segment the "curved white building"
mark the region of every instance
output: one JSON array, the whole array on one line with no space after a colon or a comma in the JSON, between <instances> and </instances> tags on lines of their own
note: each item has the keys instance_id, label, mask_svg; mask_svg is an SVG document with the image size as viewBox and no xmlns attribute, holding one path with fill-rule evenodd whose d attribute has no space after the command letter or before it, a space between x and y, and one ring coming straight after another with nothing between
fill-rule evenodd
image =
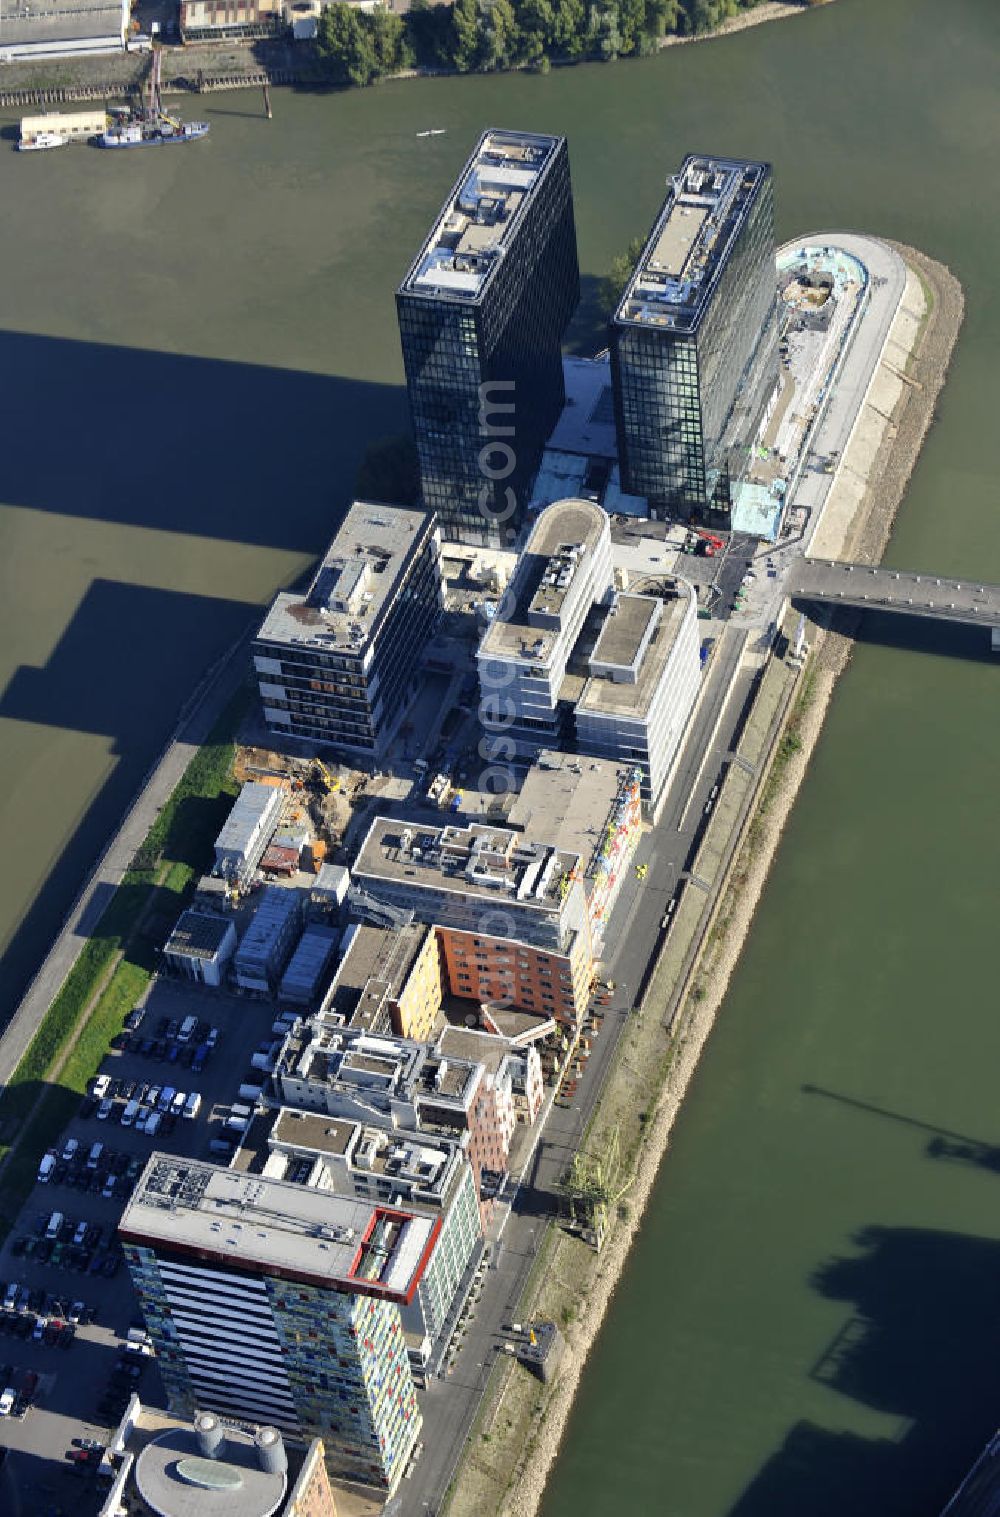
<instances>
[{"instance_id":1,"label":"curved white building","mask_svg":"<svg viewBox=\"0 0 1000 1517\"><path fill-rule=\"evenodd\" d=\"M609 596L613 584L610 519L602 508L589 500L572 499L554 502L537 517L499 614L482 637L477 655L481 695L480 718L489 738L499 744L497 757L534 756L542 747L559 746L561 718L558 706L569 658L590 610Z\"/></svg>"}]
</instances>

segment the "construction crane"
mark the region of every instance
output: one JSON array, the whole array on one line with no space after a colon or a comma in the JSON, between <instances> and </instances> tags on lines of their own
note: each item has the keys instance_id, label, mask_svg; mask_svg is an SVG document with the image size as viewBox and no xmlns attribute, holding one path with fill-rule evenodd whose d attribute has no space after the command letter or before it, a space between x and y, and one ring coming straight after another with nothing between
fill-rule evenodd
<instances>
[{"instance_id":1,"label":"construction crane","mask_svg":"<svg viewBox=\"0 0 1000 1517\"><path fill-rule=\"evenodd\" d=\"M579 1229L585 1238L599 1251L603 1243L607 1227L609 1209L616 1204L629 1185L620 1185L620 1157L618 1128L613 1127L603 1153L595 1155L577 1153L568 1172L559 1184L572 1224Z\"/></svg>"}]
</instances>

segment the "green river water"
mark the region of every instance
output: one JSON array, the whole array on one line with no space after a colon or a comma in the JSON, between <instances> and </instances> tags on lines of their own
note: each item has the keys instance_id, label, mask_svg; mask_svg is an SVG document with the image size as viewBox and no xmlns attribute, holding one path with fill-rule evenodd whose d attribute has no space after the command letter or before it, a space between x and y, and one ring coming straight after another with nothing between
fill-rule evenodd
<instances>
[{"instance_id":1,"label":"green river water","mask_svg":"<svg viewBox=\"0 0 1000 1517\"><path fill-rule=\"evenodd\" d=\"M996 423L1000 9L988 0L841 0L813 14L644 62L553 71L551 76L411 82L329 99L278 91L271 124L250 93L211 100L212 139L181 154L0 153L0 503L0 941L7 944L0 1011L10 1007L199 674L328 539L367 438L398 431L405 416L392 290L476 133L492 122L568 133L585 292L628 238L647 229L668 171L691 148L766 157L775 162L779 236L841 226L897 236L949 264L966 289L967 317L956 359L889 550L897 563L1000 580L1000 537L993 470ZM686 1105L646 1224L589 1369L545 1506L545 1517L662 1513L666 1517L932 1514L1000 1413L1000 1173L995 1092L1000 1045L991 944L996 922L998 667L971 637L871 623L841 685L741 965ZM585 311L574 340L591 343Z\"/></svg>"}]
</instances>

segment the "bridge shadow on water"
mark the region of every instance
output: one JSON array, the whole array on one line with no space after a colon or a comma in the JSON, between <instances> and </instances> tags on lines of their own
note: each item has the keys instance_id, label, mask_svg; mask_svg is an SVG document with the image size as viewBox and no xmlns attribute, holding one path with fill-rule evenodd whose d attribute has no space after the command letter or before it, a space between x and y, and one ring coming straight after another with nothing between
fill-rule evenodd
<instances>
[{"instance_id":1,"label":"bridge shadow on water","mask_svg":"<svg viewBox=\"0 0 1000 1517\"><path fill-rule=\"evenodd\" d=\"M9 378L5 390L4 445L0 452L0 500L14 506L286 550L318 552L333 534L336 515L350 498L367 441L408 428L405 392L399 387L257 365L0 331L0 370Z\"/></svg>"},{"instance_id":2,"label":"bridge shadow on water","mask_svg":"<svg viewBox=\"0 0 1000 1517\"><path fill-rule=\"evenodd\" d=\"M855 1236L856 1255L829 1261L818 1270L812 1284L825 1298L847 1303L854 1311L811 1372L812 1377L866 1408L900 1419L900 1437L868 1438L802 1421L790 1429L783 1444L731 1509L729 1517L931 1517L937 1516L996 1427L1000 1408L1000 1357L996 1351L995 1330L1000 1310L1000 1243L991 1239L923 1229L872 1226Z\"/></svg>"},{"instance_id":3,"label":"bridge shadow on water","mask_svg":"<svg viewBox=\"0 0 1000 1517\"><path fill-rule=\"evenodd\" d=\"M871 644L901 651L916 652L976 662L1000 663L1000 655L992 652L990 628L917 616L901 612L839 610L827 601L820 606L804 597L793 597L793 606L811 616L833 616L833 629L843 632L860 644Z\"/></svg>"}]
</instances>

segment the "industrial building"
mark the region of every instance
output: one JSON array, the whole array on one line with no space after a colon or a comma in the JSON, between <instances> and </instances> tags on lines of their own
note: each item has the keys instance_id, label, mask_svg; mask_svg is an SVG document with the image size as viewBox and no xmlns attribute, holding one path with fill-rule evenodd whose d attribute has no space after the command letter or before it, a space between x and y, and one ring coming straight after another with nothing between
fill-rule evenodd
<instances>
[{"instance_id":1,"label":"industrial building","mask_svg":"<svg viewBox=\"0 0 1000 1517\"><path fill-rule=\"evenodd\" d=\"M0 6L0 56L5 62L38 61L124 52L130 17L130 0L49 0L46 5L10 4ZM99 130L104 131L103 120Z\"/></svg>"},{"instance_id":2,"label":"industrial building","mask_svg":"<svg viewBox=\"0 0 1000 1517\"><path fill-rule=\"evenodd\" d=\"M253 915L235 954L234 965L236 981L241 989L266 996L274 993L288 964L301 930L302 909L301 896L297 889L279 886L267 886L259 894Z\"/></svg>"},{"instance_id":3,"label":"industrial building","mask_svg":"<svg viewBox=\"0 0 1000 1517\"><path fill-rule=\"evenodd\" d=\"M700 645L695 591L685 581L678 581L671 599L622 593L615 596L589 660L590 675L575 708L577 743L582 753L591 753L632 763L642 771L641 794L648 811L655 812L697 697L700 678Z\"/></svg>"},{"instance_id":4,"label":"industrial building","mask_svg":"<svg viewBox=\"0 0 1000 1517\"><path fill-rule=\"evenodd\" d=\"M226 967L236 948L237 935L234 922L230 919L189 909L181 915L164 947L163 953L165 962L172 971L212 988L221 986Z\"/></svg>"},{"instance_id":5,"label":"industrial building","mask_svg":"<svg viewBox=\"0 0 1000 1517\"><path fill-rule=\"evenodd\" d=\"M482 1229L473 1172L460 1138L437 1133L390 1132L375 1126L282 1107L276 1115L267 1140L269 1153L262 1173L279 1178L294 1178L341 1194L384 1203L399 1201L415 1211L441 1215L442 1229L413 1303L400 1309L412 1365L421 1373L440 1364L473 1270L482 1253Z\"/></svg>"},{"instance_id":6,"label":"industrial building","mask_svg":"<svg viewBox=\"0 0 1000 1517\"><path fill-rule=\"evenodd\" d=\"M239 1424L199 1410L192 1421L181 1422L159 1409L145 1406L133 1393L101 1459L100 1474L111 1483L96 1517L117 1517L124 1511L131 1517L337 1517L336 1504L325 1465L323 1444L318 1438L307 1442L285 1437L274 1427Z\"/></svg>"},{"instance_id":7,"label":"industrial building","mask_svg":"<svg viewBox=\"0 0 1000 1517\"><path fill-rule=\"evenodd\" d=\"M344 952L335 977L321 1008L321 1014L373 1033L394 1032L400 1036L418 1041L430 1040L442 1004L443 992L438 945L432 928L417 921L393 931L373 925L355 923L347 928L344 938Z\"/></svg>"},{"instance_id":8,"label":"industrial building","mask_svg":"<svg viewBox=\"0 0 1000 1517\"><path fill-rule=\"evenodd\" d=\"M337 950L341 935L339 929L311 923L305 928L280 981L279 996L282 1000L307 1007L313 1006L319 997Z\"/></svg>"},{"instance_id":9,"label":"industrial building","mask_svg":"<svg viewBox=\"0 0 1000 1517\"><path fill-rule=\"evenodd\" d=\"M283 32L286 25L286 0L180 0L179 23L182 41L187 42L246 38L257 40Z\"/></svg>"},{"instance_id":10,"label":"industrial building","mask_svg":"<svg viewBox=\"0 0 1000 1517\"><path fill-rule=\"evenodd\" d=\"M352 876L367 899L436 927L452 993L482 1002L494 1002L574 1025L583 1017L593 975L593 957L580 856L532 839L511 829L484 825L430 827L379 817L374 820L356 858Z\"/></svg>"},{"instance_id":11,"label":"industrial building","mask_svg":"<svg viewBox=\"0 0 1000 1517\"><path fill-rule=\"evenodd\" d=\"M613 319L610 338L619 460L623 489L648 499L652 513L729 525L732 487L742 478L776 391L779 373L772 177L769 164L690 154L671 181L669 191Z\"/></svg>"},{"instance_id":12,"label":"industrial building","mask_svg":"<svg viewBox=\"0 0 1000 1517\"><path fill-rule=\"evenodd\" d=\"M564 404L561 339L579 298L579 279L567 143L563 137L490 129L481 136L401 285L396 298L410 409L420 465L424 505L438 514L447 538L502 547L513 541L545 440Z\"/></svg>"},{"instance_id":13,"label":"industrial building","mask_svg":"<svg viewBox=\"0 0 1000 1517\"><path fill-rule=\"evenodd\" d=\"M215 874L237 885L246 885L261 858L280 819L284 795L282 788L251 781L243 786L215 843Z\"/></svg>"},{"instance_id":14,"label":"industrial building","mask_svg":"<svg viewBox=\"0 0 1000 1517\"><path fill-rule=\"evenodd\" d=\"M571 499L555 502L540 514L532 529L500 611L484 632L477 653L480 693L480 718L486 734L516 747L517 754L533 756L543 747L560 747L564 715L560 699L570 657L591 608L610 594L613 583L609 516L590 501Z\"/></svg>"},{"instance_id":15,"label":"industrial building","mask_svg":"<svg viewBox=\"0 0 1000 1517\"><path fill-rule=\"evenodd\" d=\"M392 1492L405 1471L421 1425L399 1310L413 1302L441 1231L441 1219L402 1207L351 1199L324 1190L221 1168L207 1163L153 1153L118 1226L126 1260L157 1355L157 1363L172 1414L191 1418L198 1409L241 1421L263 1421L301 1437L322 1438L329 1471Z\"/></svg>"},{"instance_id":16,"label":"industrial building","mask_svg":"<svg viewBox=\"0 0 1000 1517\"><path fill-rule=\"evenodd\" d=\"M610 913L642 832L642 770L635 763L543 749L529 771L506 819L512 827L549 838L556 846L580 855L592 940L597 954Z\"/></svg>"},{"instance_id":17,"label":"industrial building","mask_svg":"<svg viewBox=\"0 0 1000 1517\"><path fill-rule=\"evenodd\" d=\"M253 646L253 660L266 725L276 734L333 749L356 761L377 762L384 755L403 711L409 680L441 611L440 539L433 513L357 502L353 503L306 593L280 593L265 617Z\"/></svg>"}]
</instances>

